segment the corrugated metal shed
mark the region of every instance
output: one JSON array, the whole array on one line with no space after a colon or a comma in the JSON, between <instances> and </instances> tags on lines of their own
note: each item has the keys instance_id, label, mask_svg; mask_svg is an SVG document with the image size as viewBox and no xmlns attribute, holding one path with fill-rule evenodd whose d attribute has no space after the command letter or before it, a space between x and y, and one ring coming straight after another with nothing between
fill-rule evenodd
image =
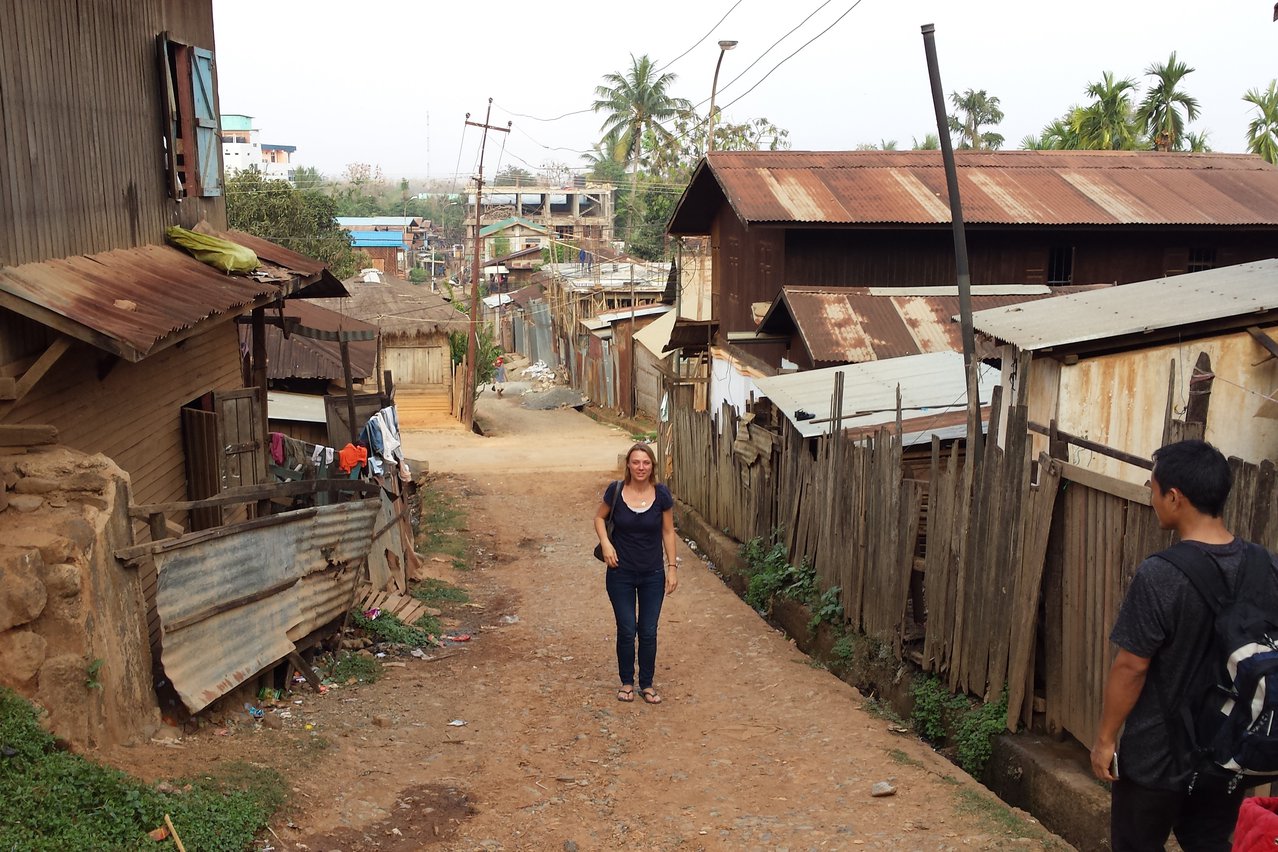
<instances>
[{"instance_id":1,"label":"corrugated metal shed","mask_svg":"<svg viewBox=\"0 0 1278 852\"><path fill-rule=\"evenodd\" d=\"M1253 155L1099 151L955 151L965 221L970 225L1278 225L1278 168ZM852 151L842 152L760 151L756 152L713 152L700 164L673 215L668 230L675 235L706 235L720 202L725 197L743 223L884 224L948 225L950 220L943 162L939 151Z\"/></svg>"},{"instance_id":2,"label":"corrugated metal shed","mask_svg":"<svg viewBox=\"0 0 1278 852\"><path fill-rule=\"evenodd\" d=\"M932 352L962 350L960 325L952 320L960 312L956 287L886 288L825 288L784 286L759 325L760 333L788 335L797 333L813 362L855 363ZM1045 285L998 285L972 287L973 310L1002 307L1050 297L1056 292Z\"/></svg>"},{"instance_id":3,"label":"corrugated metal shed","mask_svg":"<svg viewBox=\"0 0 1278 852\"><path fill-rule=\"evenodd\" d=\"M294 643L341 615L350 601L358 568L348 567L367 555L380 500L374 498L284 513L237 526L235 535L213 535L214 530L191 534L156 545L153 552L157 573L156 605L162 628L162 661L165 672L190 712L196 712L296 649Z\"/></svg>"},{"instance_id":4,"label":"corrugated metal shed","mask_svg":"<svg viewBox=\"0 0 1278 852\"><path fill-rule=\"evenodd\" d=\"M183 339L194 326L218 318L228 319L253 306L266 304L284 295L297 280L285 272L262 279L241 275L227 275L170 246L151 245L0 268L0 305L134 363Z\"/></svg>"},{"instance_id":5,"label":"corrugated metal shed","mask_svg":"<svg viewBox=\"0 0 1278 852\"><path fill-rule=\"evenodd\" d=\"M306 337L299 334L292 334L286 340L278 326L266 325L268 379L311 378L343 380L344 376L339 342ZM283 313L286 318L297 319L302 326L322 331L378 333L376 326L304 300L290 299L284 303ZM374 376L376 371L377 345L375 340L351 340L348 345L353 378L359 380ZM242 324L239 329L241 346L251 346L251 327ZM274 317L277 313L273 309L267 312Z\"/></svg>"},{"instance_id":6,"label":"corrugated metal shed","mask_svg":"<svg viewBox=\"0 0 1278 852\"><path fill-rule=\"evenodd\" d=\"M1236 318L1239 326L1261 323L1267 313L1278 311L1278 258L1063 296L1034 303L981 311L972 316L975 330L1028 351L1076 348L1133 336L1138 344L1141 338L1159 331Z\"/></svg>"},{"instance_id":7,"label":"corrugated metal shed","mask_svg":"<svg viewBox=\"0 0 1278 852\"><path fill-rule=\"evenodd\" d=\"M964 410L967 398L963 355L955 352L938 352L753 379L756 387L776 405L805 438L829 433L834 424L829 420L836 373L844 374L843 428L854 429L894 422L896 415L896 391L900 385L904 418L938 416ZM982 364L978 386L982 405L987 404L999 378L998 370ZM795 419L798 410L816 415L813 419ZM938 425L950 425L949 421L938 419Z\"/></svg>"}]
</instances>

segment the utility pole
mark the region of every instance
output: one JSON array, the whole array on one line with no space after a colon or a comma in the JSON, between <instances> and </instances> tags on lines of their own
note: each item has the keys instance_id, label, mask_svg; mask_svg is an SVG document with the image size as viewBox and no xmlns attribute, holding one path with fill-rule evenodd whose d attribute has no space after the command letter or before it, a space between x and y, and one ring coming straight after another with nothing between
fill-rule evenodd
<instances>
[{"instance_id":1,"label":"utility pole","mask_svg":"<svg viewBox=\"0 0 1278 852\"><path fill-rule=\"evenodd\" d=\"M463 400L462 419L468 429L473 430L478 349L480 267L483 172L483 162L488 130L509 132L511 122L504 128L490 125L492 98L489 98L485 122L479 123L470 121L470 113L466 114L466 125L482 128L481 148L476 179L476 206L471 285L472 289L469 322L465 391L466 395Z\"/></svg>"}]
</instances>

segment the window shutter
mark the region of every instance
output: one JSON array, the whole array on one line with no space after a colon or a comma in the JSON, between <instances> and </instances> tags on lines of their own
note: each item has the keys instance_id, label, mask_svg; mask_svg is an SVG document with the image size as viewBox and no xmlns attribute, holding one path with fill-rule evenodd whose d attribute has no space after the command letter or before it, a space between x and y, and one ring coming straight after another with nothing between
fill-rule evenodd
<instances>
[{"instance_id":1,"label":"window shutter","mask_svg":"<svg viewBox=\"0 0 1278 852\"><path fill-rule=\"evenodd\" d=\"M221 195L222 190L219 134L218 130L219 118L216 110L214 57L212 51L195 47L192 51L191 70L196 131L196 151L202 195L209 196Z\"/></svg>"}]
</instances>

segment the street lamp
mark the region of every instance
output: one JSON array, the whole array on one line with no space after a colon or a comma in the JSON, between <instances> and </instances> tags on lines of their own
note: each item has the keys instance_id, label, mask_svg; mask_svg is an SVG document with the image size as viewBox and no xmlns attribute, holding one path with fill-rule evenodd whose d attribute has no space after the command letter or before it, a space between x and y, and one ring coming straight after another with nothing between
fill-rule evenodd
<instances>
[{"instance_id":1,"label":"street lamp","mask_svg":"<svg viewBox=\"0 0 1278 852\"><path fill-rule=\"evenodd\" d=\"M713 79L708 121L707 153L714 150L714 136L715 100L718 76L724 53L734 48L739 42L733 40L719 40L720 53L716 65Z\"/></svg>"}]
</instances>

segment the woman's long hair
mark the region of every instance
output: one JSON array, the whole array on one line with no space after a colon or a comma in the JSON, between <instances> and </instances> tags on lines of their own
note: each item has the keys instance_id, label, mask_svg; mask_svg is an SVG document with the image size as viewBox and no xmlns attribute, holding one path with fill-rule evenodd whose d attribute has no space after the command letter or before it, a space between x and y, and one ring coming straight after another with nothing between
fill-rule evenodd
<instances>
[{"instance_id":1,"label":"woman's long hair","mask_svg":"<svg viewBox=\"0 0 1278 852\"><path fill-rule=\"evenodd\" d=\"M632 445L626 453L626 462L624 470L624 485L629 485L631 482L631 474L629 466L629 462L632 454L636 451L641 451L647 454L652 464L652 473L650 478L654 486L660 482L656 457L654 452L648 444L639 442Z\"/></svg>"}]
</instances>

